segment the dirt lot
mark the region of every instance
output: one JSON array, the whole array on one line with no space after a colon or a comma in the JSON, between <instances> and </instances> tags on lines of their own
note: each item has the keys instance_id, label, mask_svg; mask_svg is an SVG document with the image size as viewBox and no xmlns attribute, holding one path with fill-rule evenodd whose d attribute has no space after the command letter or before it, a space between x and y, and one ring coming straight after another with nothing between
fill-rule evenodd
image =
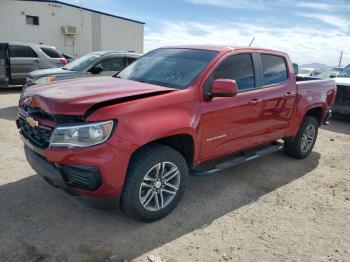
<instances>
[{"instance_id":1,"label":"dirt lot","mask_svg":"<svg viewBox=\"0 0 350 262\"><path fill-rule=\"evenodd\" d=\"M26 163L21 142L15 127L16 109L19 92L0 91L0 140L1 144L0 163L0 261L125 261L226 261L350 261L350 121L333 121L331 125L320 130L318 141L313 153L306 160L296 160L279 153L245 164L210 177L201 178L191 177L186 194L177 209L165 219L149 224L140 223L125 217L118 210L100 211L87 208L57 189L53 188L40 178Z\"/></svg>"}]
</instances>

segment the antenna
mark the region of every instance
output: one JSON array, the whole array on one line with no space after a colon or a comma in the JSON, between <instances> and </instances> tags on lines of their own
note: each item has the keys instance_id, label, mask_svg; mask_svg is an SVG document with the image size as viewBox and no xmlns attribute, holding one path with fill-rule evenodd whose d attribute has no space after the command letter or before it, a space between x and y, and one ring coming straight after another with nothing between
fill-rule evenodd
<instances>
[{"instance_id":1,"label":"antenna","mask_svg":"<svg viewBox=\"0 0 350 262\"><path fill-rule=\"evenodd\" d=\"M255 39L255 36L254 36L249 45L249 48L251 46Z\"/></svg>"}]
</instances>

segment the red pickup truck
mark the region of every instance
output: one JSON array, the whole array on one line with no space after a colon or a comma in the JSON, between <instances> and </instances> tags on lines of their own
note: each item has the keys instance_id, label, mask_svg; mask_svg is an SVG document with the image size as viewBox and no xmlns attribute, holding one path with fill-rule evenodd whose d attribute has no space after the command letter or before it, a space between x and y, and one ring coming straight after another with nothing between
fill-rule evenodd
<instances>
[{"instance_id":1,"label":"red pickup truck","mask_svg":"<svg viewBox=\"0 0 350 262\"><path fill-rule=\"evenodd\" d=\"M73 194L97 198L117 197L123 211L127 214L146 221L156 220L168 214L176 205L184 192L188 175L207 175L282 149L290 156L301 159L309 155L317 138L318 127L327 121L336 93L336 86L333 80L296 82L292 64L287 54L271 50L256 48L239 48L208 46L180 46L156 49L150 52L119 73L117 77L90 78L55 82L26 90L20 100L17 124L24 146L27 159L32 168L52 184Z\"/></svg>"}]
</instances>

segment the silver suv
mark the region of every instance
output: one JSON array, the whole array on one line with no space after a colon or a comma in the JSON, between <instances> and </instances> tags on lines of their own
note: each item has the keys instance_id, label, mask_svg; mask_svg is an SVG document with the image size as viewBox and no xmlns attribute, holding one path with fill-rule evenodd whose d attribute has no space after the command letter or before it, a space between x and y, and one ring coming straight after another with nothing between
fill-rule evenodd
<instances>
[{"instance_id":1,"label":"silver suv","mask_svg":"<svg viewBox=\"0 0 350 262\"><path fill-rule=\"evenodd\" d=\"M59 51L55 47L46 45L14 42L0 42L0 87L15 85L23 85L25 82L27 74L35 70L51 68L61 67L68 63Z\"/></svg>"}]
</instances>

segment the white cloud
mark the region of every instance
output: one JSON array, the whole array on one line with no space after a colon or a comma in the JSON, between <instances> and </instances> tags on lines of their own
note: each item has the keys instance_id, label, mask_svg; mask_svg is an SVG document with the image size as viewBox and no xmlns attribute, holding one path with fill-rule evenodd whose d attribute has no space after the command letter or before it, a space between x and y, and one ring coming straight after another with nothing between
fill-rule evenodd
<instances>
[{"instance_id":1,"label":"white cloud","mask_svg":"<svg viewBox=\"0 0 350 262\"><path fill-rule=\"evenodd\" d=\"M268 7L267 2L266 0L237 0L188 0L186 1L193 4L202 5L206 5L220 7L234 9L264 9ZM271 3L273 2L269 1L267 1Z\"/></svg>"},{"instance_id":2,"label":"white cloud","mask_svg":"<svg viewBox=\"0 0 350 262\"><path fill-rule=\"evenodd\" d=\"M289 28L269 27L260 25L241 23L201 23L188 21L178 22L172 22L166 21L161 24L161 29L156 32L152 31L145 33L145 47L146 51L159 47L169 45L194 44L214 44L234 46L244 46L248 45L254 35L256 38L252 46L276 49L287 52L295 62L302 63L318 62L330 65L336 65L339 58L339 52L343 49L345 54L343 64L350 63L350 49L347 45L350 41L350 36L342 31L332 30L321 30L305 27L293 27Z\"/></svg>"},{"instance_id":3,"label":"white cloud","mask_svg":"<svg viewBox=\"0 0 350 262\"><path fill-rule=\"evenodd\" d=\"M298 7L314 9L325 11L327 11L335 7L334 5L324 3L312 2L299 2L301 3L297 3L297 5Z\"/></svg>"},{"instance_id":4,"label":"white cloud","mask_svg":"<svg viewBox=\"0 0 350 262\"><path fill-rule=\"evenodd\" d=\"M299 7L303 8L314 9L324 11L337 10L335 9L342 10L348 10L350 9L350 5L338 4L330 3L312 2L300 2L296 4Z\"/></svg>"},{"instance_id":5,"label":"white cloud","mask_svg":"<svg viewBox=\"0 0 350 262\"><path fill-rule=\"evenodd\" d=\"M345 31L346 31L349 29L350 25L350 21L347 19L337 16L329 15L325 14L313 13L297 13L297 15L301 16L315 19L327 24L329 24Z\"/></svg>"},{"instance_id":6,"label":"white cloud","mask_svg":"<svg viewBox=\"0 0 350 262\"><path fill-rule=\"evenodd\" d=\"M334 1L326 3L322 2L303 1L291 0L186 0L188 3L200 5L205 5L225 8L238 9L267 9L273 7L295 7L319 10L324 11L337 10L335 9L342 10L350 10L350 4L344 4L339 1Z\"/></svg>"}]
</instances>

